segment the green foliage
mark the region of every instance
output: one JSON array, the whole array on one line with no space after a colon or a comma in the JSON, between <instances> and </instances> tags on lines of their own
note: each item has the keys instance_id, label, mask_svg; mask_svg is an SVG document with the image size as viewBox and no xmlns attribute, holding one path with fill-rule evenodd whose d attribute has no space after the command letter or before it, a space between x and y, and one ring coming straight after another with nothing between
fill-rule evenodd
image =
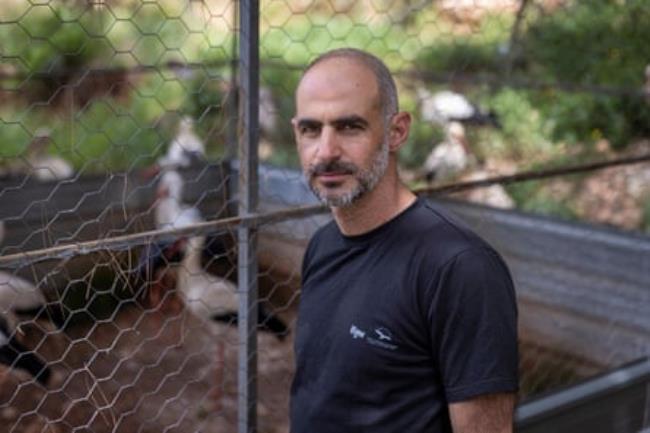
<instances>
[{"instance_id":1,"label":"green foliage","mask_svg":"<svg viewBox=\"0 0 650 433\"><path fill-rule=\"evenodd\" d=\"M6 23L0 26L0 36L3 41L3 55L31 72L48 72L69 70L92 62L110 53L110 47L104 39L96 36L104 33L105 27L101 20L96 20L83 22L70 20L79 17L76 10L46 5L31 8L28 14L21 18L20 23Z\"/></svg>"},{"instance_id":2,"label":"green foliage","mask_svg":"<svg viewBox=\"0 0 650 433\"><path fill-rule=\"evenodd\" d=\"M8 162L9 159L19 157L24 151L31 140L31 134L21 123L10 123L5 120L4 116L0 116L3 117L0 121L0 143L3 143L0 147L0 164Z\"/></svg>"},{"instance_id":3,"label":"green foliage","mask_svg":"<svg viewBox=\"0 0 650 433\"><path fill-rule=\"evenodd\" d=\"M567 82L596 85L619 86L642 85L643 70L650 56L650 47L647 42L650 38L650 8L645 0L614 1L610 0L591 0L580 2L573 2L562 11L544 16L531 24L522 42L530 72L538 76L552 79L559 78Z\"/></svg>"},{"instance_id":4,"label":"green foliage","mask_svg":"<svg viewBox=\"0 0 650 433\"><path fill-rule=\"evenodd\" d=\"M413 41L402 29L387 22L380 22L369 24L354 24L346 15L315 14L308 17L304 15L297 15L280 27L272 27L262 31L260 45L261 57L284 62L291 65L305 65L317 55L331 49L342 47L352 47L365 49L385 59L389 66L395 66L405 58L409 58L414 50ZM399 52L398 56L390 55Z\"/></svg>"},{"instance_id":5,"label":"green foliage","mask_svg":"<svg viewBox=\"0 0 650 433\"><path fill-rule=\"evenodd\" d=\"M507 192L515 202L518 209L528 212L536 213L549 216L553 216L568 220L577 220L578 216L567 201L559 199L555 197L543 188L543 184L538 181L529 181L508 185L506 188Z\"/></svg>"},{"instance_id":6,"label":"green foliage","mask_svg":"<svg viewBox=\"0 0 650 433\"><path fill-rule=\"evenodd\" d=\"M183 106L183 111L195 118L200 118L204 119L208 117L223 116L223 111L227 102L229 84L226 78L218 76L213 77L200 71L190 82L188 96Z\"/></svg>"},{"instance_id":7,"label":"green foliage","mask_svg":"<svg viewBox=\"0 0 650 433\"><path fill-rule=\"evenodd\" d=\"M126 101L121 101L110 98L95 99L74 117L53 122L53 141L61 156L69 160L77 169L86 172L100 172L116 170L129 170L149 164L158 156L164 152L167 144L176 129L171 127L165 128L154 126L167 111L164 101L157 97L161 82L150 80L142 84L141 88ZM182 89L165 86L162 81L165 98L181 101L184 96Z\"/></svg>"},{"instance_id":8,"label":"green foliage","mask_svg":"<svg viewBox=\"0 0 650 433\"><path fill-rule=\"evenodd\" d=\"M584 94L568 94L549 91L533 99L538 104L545 118L549 119L553 124L551 138L558 141L565 141L571 143L584 143L588 144L604 138L610 141L615 148L621 148L625 146L635 137L649 136L650 132L650 109L644 101L626 98L619 98L602 96L596 97Z\"/></svg>"},{"instance_id":9,"label":"green foliage","mask_svg":"<svg viewBox=\"0 0 650 433\"><path fill-rule=\"evenodd\" d=\"M129 3L119 3L108 8L89 8L71 5L35 5L13 22L0 23L1 54L9 69L27 77L3 81L3 89L15 91L23 99L4 106L0 115L0 165L23 154L35 131L42 126L48 126L52 131L53 144L49 150L72 162L76 169L84 172L129 169L149 163L164 151L168 142L176 131L179 114L169 121L170 113L190 113L201 119L207 118L205 110L219 94L211 85L188 85L175 74L188 71L164 71L129 78L130 87L121 92L118 99L106 96L111 85L110 76L104 86L94 86L93 80L80 84L79 91L70 83L77 83L88 68L152 65L159 65L170 60L185 62L222 62L231 54L232 34L230 30L197 23L200 19L187 8L180 8L174 17L169 17L165 5L150 3L134 9ZM71 106L63 86L68 86L76 98ZM206 122L200 121L198 132L205 136ZM214 71L199 70L206 75Z\"/></svg>"},{"instance_id":10,"label":"green foliage","mask_svg":"<svg viewBox=\"0 0 650 433\"><path fill-rule=\"evenodd\" d=\"M187 84L187 90L181 106L180 112L195 119L195 132L206 142L206 152L213 157L223 157L227 150L228 128L237 128L236 121L235 93L230 91L231 85L228 77L228 73L225 69L211 68L207 70L196 71L194 76Z\"/></svg>"},{"instance_id":11,"label":"green foliage","mask_svg":"<svg viewBox=\"0 0 650 433\"><path fill-rule=\"evenodd\" d=\"M471 40L471 38L464 38L450 42L444 42L436 45L427 50L425 55L418 59L418 63L429 70L438 73L444 72L451 73L465 73L474 72L497 71L500 63L496 55L496 47L491 44L478 43Z\"/></svg>"},{"instance_id":12,"label":"green foliage","mask_svg":"<svg viewBox=\"0 0 650 433\"><path fill-rule=\"evenodd\" d=\"M554 154L557 150L549 139L549 123L532 101L530 93L518 90L504 88L492 94L488 94L483 97L482 101L485 106L494 111L500 121L502 128L499 130L484 128L475 133L477 139L474 141L479 145L478 153L482 156L504 157L513 160L531 162L534 157Z\"/></svg>"},{"instance_id":13,"label":"green foliage","mask_svg":"<svg viewBox=\"0 0 650 433\"><path fill-rule=\"evenodd\" d=\"M277 110L277 127L269 139L275 143L279 143L292 153L295 153L293 131L289 120L295 116L295 105L294 94L301 76L301 71L297 69L289 70L282 67L269 66L261 69L260 85L265 87L270 90Z\"/></svg>"},{"instance_id":14,"label":"green foliage","mask_svg":"<svg viewBox=\"0 0 650 433\"><path fill-rule=\"evenodd\" d=\"M282 167L300 168L300 163L298 154L295 150L294 146L289 147L284 145L281 150L275 149L271 156L264 162L269 164Z\"/></svg>"},{"instance_id":15,"label":"green foliage","mask_svg":"<svg viewBox=\"0 0 650 433\"><path fill-rule=\"evenodd\" d=\"M640 89L643 83L643 72L650 56L650 11L646 0L629 0L622 2L607 0L594 0L586 2L573 2L564 12L551 14L532 23L522 40L523 68L520 72L539 80L590 86L622 87ZM559 140L589 142L605 137L617 147L625 146L632 138L650 135L650 107L641 98L604 96L600 97L567 93L545 92L537 100L546 116L555 122L553 138Z\"/></svg>"},{"instance_id":16,"label":"green foliage","mask_svg":"<svg viewBox=\"0 0 650 433\"><path fill-rule=\"evenodd\" d=\"M1 52L5 60L27 73L36 72L61 73L75 71L78 67L101 66L116 66L157 65L171 60L191 62L204 61L229 55L232 44L232 32L228 29L201 26L199 31L188 29L197 26L197 18L187 10L182 17L167 18L162 9L151 2L143 5L133 12L132 7L116 5L109 8L104 7L95 9L68 5L60 6L46 4L34 6L16 22L0 23L0 38L3 42Z\"/></svg>"},{"instance_id":17,"label":"green foliage","mask_svg":"<svg viewBox=\"0 0 650 433\"><path fill-rule=\"evenodd\" d=\"M426 24L437 29L437 34L429 36L432 40L430 45L422 49L415 61L415 66L425 72L432 72L436 74L450 74L500 72L503 60L499 53L499 48L508 41L509 19L497 16L491 16L482 20L480 29L466 35L459 35L442 24Z\"/></svg>"},{"instance_id":18,"label":"green foliage","mask_svg":"<svg viewBox=\"0 0 650 433\"><path fill-rule=\"evenodd\" d=\"M152 155L157 154L163 143L157 132L147 125L138 123L129 113L125 113L123 107L112 106L109 101L96 101L76 119L58 124L53 133L53 140L61 155L72 163L76 169L85 172L102 172L121 169L128 170L152 161Z\"/></svg>"},{"instance_id":19,"label":"green foliage","mask_svg":"<svg viewBox=\"0 0 650 433\"><path fill-rule=\"evenodd\" d=\"M3 109L0 113L0 167L10 164L17 158L25 157L27 149L35 134L38 129L50 124L46 114L43 110L29 109L24 109L14 106L9 109Z\"/></svg>"},{"instance_id":20,"label":"green foliage","mask_svg":"<svg viewBox=\"0 0 650 433\"><path fill-rule=\"evenodd\" d=\"M232 92L228 69L224 67L197 71L194 78L189 82L187 96L181 110L197 119L197 132L208 141L212 143L210 154L214 156L222 156L225 151L225 144L227 140L227 127L238 127L232 123L236 121L235 113L230 110L228 97L234 98L236 95ZM261 59L260 78L260 86L270 90L277 112L277 127L267 135L267 131L261 131L262 138L271 141L274 146L274 151L268 162L278 165L287 166L297 166L298 162L294 146L294 140L290 120L294 116L295 110L293 95L301 74L298 69L290 69L282 65L275 66L270 59Z\"/></svg>"},{"instance_id":21,"label":"green foliage","mask_svg":"<svg viewBox=\"0 0 650 433\"><path fill-rule=\"evenodd\" d=\"M56 149L70 157L78 168L87 166L87 161L99 158L91 167L133 167L161 153L182 112L197 118L197 133L212 143L211 151L221 153L226 139L226 130L233 117L224 112L230 69L226 61L232 58L232 30L204 23L185 7L148 3L136 8L120 2L108 8L86 8L64 5L36 4L17 21L0 23L1 55L13 68L34 78L34 72L58 72L96 66L160 65L172 59L183 62L201 62L210 66L196 70L190 82L169 72L147 75L124 100L96 99L74 116L61 116L34 109L21 117L2 115L0 157L20 156L37 127L50 124L55 133ZM411 61L425 72L437 74L501 74L513 21L513 13L483 17L476 28L463 30L430 7L399 24L390 21L388 12L363 23L345 14L331 14L329 8L307 14L288 13L283 7L268 5L269 21L262 19L261 44L261 85L271 88L278 110L278 127L269 138L276 146L272 162L296 164L292 132L288 122L295 110L292 96L301 72L282 65L303 65L324 50L344 45L366 49L383 58L394 69L411 68ZM514 76L536 81L571 83L588 86L619 86L641 88L644 67L650 56L650 11L645 0L592 0L585 2L570 2L544 15L528 14L517 51ZM499 115L504 130L467 131L475 136L479 154L500 156L526 162L555 155L565 147L553 143L576 145L604 138L621 147L633 137L650 135L650 106L642 98L594 96L557 90L537 91L480 89L472 96ZM416 123L401 156L403 165L418 168L442 132L429 125ZM21 89L28 96L44 83L50 92L60 89L62 82L37 79L4 83L6 89ZM278 67L268 65L268 61L279 63ZM175 116L166 123L159 120Z\"/></svg>"},{"instance_id":22,"label":"green foliage","mask_svg":"<svg viewBox=\"0 0 650 433\"><path fill-rule=\"evenodd\" d=\"M645 0L629 0L622 2L606 0L567 3L560 9L532 18L522 33L514 61L516 76L526 80L550 83L549 89L538 92L514 90L519 96L509 95L510 100L519 99L522 112L530 112L529 107L534 106L536 119L527 122L521 113L514 115L524 122L517 127L519 134L506 131L505 141L516 136L526 139L525 145L532 151L531 140L525 135L532 135L533 141L544 145L545 141L564 141L570 143L591 143L605 137L616 147L623 147L634 138L650 136L650 107L641 97L606 95L598 97L588 93L571 93L564 90L553 90L553 83L569 84L581 86L617 87L640 89L643 83L643 72L650 56L650 11ZM502 72L504 58L499 55L500 47L507 47L509 42L508 22L494 18L482 20L481 30L465 36L460 36L441 25L430 47L422 50L415 63L424 72L451 74L472 73L479 74L498 74ZM519 110L515 102L504 102L502 96L497 96L500 100L487 102L505 117L509 109ZM498 110L499 104L508 110Z\"/></svg>"}]
</instances>

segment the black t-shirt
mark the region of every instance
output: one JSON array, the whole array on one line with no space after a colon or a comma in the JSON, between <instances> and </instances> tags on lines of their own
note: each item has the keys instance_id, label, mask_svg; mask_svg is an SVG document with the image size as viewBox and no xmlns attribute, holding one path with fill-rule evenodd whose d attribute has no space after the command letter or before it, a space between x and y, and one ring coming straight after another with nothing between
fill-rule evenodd
<instances>
[{"instance_id":1,"label":"black t-shirt","mask_svg":"<svg viewBox=\"0 0 650 433\"><path fill-rule=\"evenodd\" d=\"M447 403L462 401L481 394L516 391L518 366L515 292L508 270L499 255L475 234L434 205L420 198L413 205L389 222L366 234L350 237L342 235L334 221L318 230L310 242L303 263L303 282L295 346L296 370L291 393L291 433L399 432L451 432Z\"/></svg>"}]
</instances>

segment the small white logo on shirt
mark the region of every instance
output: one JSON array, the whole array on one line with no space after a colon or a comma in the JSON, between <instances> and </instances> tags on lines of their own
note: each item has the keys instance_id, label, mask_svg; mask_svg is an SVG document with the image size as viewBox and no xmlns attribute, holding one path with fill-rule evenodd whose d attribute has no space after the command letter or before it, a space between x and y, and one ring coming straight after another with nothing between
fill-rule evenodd
<instances>
[{"instance_id":1,"label":"small white logo on shirt","mask_svg":"<svg viewBox=\"0 0 650 433\"><path fill-rule=\"evenodd\" d=\"M389 330L383 327L375 328L375 332L379 340L392 341L392 339L391 334Z\"/></svg>"},{"instance_id":2,"label":"small white logo on shirt","mask_svg":"<svg viewBox=\"0 0 650 433\"><path fill-rule=\"evenodd\" d=\"M357 339L361 338L361 339L365 338L366 333L359 328L355 325L353 324L350 328L350 334L352 335L353 339Z\"/></svg>"},{"instance_id":3,"label":"small white logo on shirt","mask_svg":"<svg viewBox=\"0 0 650 433\"><path fill-rule=\"evenodd\" d=\"M367 336L365 331L353 324L352 324L349 331L353 339L364 339L368 344L390 350L396 350L398 346L392 343L393 339L390 331L384 327L375 328L374 331L375 337L371 334Z\"/></svg>"}]
</instances>

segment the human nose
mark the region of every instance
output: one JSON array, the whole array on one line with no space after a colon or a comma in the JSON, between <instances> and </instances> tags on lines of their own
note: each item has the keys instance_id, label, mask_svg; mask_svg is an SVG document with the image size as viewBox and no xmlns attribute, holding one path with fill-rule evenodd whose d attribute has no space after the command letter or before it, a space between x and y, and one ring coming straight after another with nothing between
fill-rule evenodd
<instances>
[{"instance_id":1,"label":"human nose","mask_svg":"<svg viewBox=\"0 0 650 433\"><path fill-rule=\"evenodd\" d=\"M341 148L340 143L336 134L333 128L325 127L322 132L320 138L318 145L318 151L317 155L319 159L325 161L334 160L340 158L341 154Z\"/></svg>"}]
</instances>

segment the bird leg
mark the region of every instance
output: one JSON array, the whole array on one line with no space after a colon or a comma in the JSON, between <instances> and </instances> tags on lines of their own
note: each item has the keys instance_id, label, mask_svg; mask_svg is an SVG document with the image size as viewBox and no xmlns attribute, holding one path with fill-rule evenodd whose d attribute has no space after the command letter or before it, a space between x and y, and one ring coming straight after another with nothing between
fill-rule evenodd
<instances>
[{"instance_id":1,"label":"bird leg","mask_svg":"<svg viewBox=\"0 0 650 433\"><path fill-rule=\"evenodd\" d=\"M209 395L214 404L214 412L220 412L223 408L223 397L225 385L224 381L225 359L225 344L223 340L218 340L216 343L215 353L216 357L213 372L215 381Z\"/></svg>"},{"instance_id":2,"label":"bird leg","mask_svg":"<svg viewBox=\"0 0 650 433\"><path fill-rule=\"evenodd\" d=\"M177 302L181 302L176 294L176 269L172 268L164 268L155 271L155 277L153 281L149 286L147 293L147 307L151 309L155 319L157 326L161 326L162 316L167 316L171 312L175 316L183 309Z\"/></svg>"}]
</instances>

